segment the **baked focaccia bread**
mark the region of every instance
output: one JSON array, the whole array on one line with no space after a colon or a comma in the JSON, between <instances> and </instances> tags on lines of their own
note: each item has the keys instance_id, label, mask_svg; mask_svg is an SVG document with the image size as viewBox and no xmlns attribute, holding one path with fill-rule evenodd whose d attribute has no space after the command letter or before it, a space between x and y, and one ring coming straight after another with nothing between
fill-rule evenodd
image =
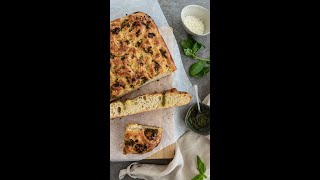
<instances>
[{"instance_id":1,"label":"baked focaccia bread","mask_svg":"<svg viewBox=\"0 0 320 180\"><path fill-rule=\"evenodd\" d=\"M112 101L141 87L147 84L170 74L176 70L176 67L169 51L161 35L160 34L156 25L150 16L142 12L137 12L127 16L111 21L110 26L110 96Z\"/></svg>"},{"instance_id":2,"label":"baked focaccia bread","mask_svg":"<svg viewBox=\"0 0 320 180\"><path fill-rule=\"evenodd\" d=\"M157 147L161 140L162 136L162 128L150 126L141 125L137 124L128 124L126 128L126 131L124 139L124 143L123 154L144 154L144 153L152 151L155 147Z\"/></svg>"},{"instance_id":3,"label":"baked focaccia bread","mask_svg":"<svg viewBox=\"0 0 320 180\"><path fill-rule=\"evenodd\" d=\"M169 90L168 90L158 93L146 94L136 97L132 99L128 99L123 101L115 101L110 103L110 119L112 119L130 115L146 112L151 111L180 106L186 105L187 104L191 101L192 97L189 93L185 92L178 91L174 88Z\"/></svg>"}]
</instances>

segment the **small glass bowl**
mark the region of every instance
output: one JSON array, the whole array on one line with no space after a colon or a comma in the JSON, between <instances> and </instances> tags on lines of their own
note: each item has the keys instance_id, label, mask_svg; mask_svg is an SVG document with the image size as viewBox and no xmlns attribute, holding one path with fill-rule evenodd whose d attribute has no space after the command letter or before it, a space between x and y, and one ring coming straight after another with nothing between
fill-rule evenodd
<instances>
[{"instance_id":1,"label":"small glass bowl","mask_svg":"<svg viewBox=\"0 0 320 180\"><path fill-rule=\"evenodd\" d=\"M197 103L195 103L192 105L191 106L186 114L185 121L186 126L191 130L199 134L204 135L209 135L210 133L210 106L206 105L207 104L200 103L200 108L202 113L203 112L207 117L207 121L206 125L198 129L194 127L190 121L189 117L191 116L194 117L194 119L192 120L196 126L199 119L195 119L196 113L197 115L198 111Z\"/></svg>"}]
</instances>

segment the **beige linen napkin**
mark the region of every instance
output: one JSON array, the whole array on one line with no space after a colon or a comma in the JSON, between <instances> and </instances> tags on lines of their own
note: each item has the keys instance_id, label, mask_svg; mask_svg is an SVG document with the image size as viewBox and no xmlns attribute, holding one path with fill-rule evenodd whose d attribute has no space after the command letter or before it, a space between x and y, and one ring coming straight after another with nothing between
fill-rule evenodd
<instances>
[{"instance_id":1,"label":"beige linen napkin","mask_svg":"<svg viewBox=\"0 0 320 180\"><path fill-rule=\"evenodd\" d=\"M200 157L206 166L206 175L210 180L210 136L203 136L198 134L191 131L187 131L184 135L180 137L176 143L175 157L173 159L168 165L142 164L135 162L131 164L125 169L121 170L119 174L119 179L123 179L126 174L133 178L138 178L148 180L190 180L195 176L199 174L197 167L197 155ZM203 103L210 106L210 94L204 99Z\"/></svg>"}]
</instances>

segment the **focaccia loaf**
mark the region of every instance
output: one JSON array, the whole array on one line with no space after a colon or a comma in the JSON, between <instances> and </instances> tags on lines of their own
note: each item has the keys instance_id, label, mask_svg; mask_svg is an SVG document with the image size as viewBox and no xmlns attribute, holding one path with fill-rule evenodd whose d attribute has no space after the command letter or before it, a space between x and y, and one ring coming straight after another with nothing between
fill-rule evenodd
<instances>
[{"instance_id":1,"label":"focaccia loaf","mask_svg":"<svg viewBox=\"0 0 320 180\"><path fill-rule=\"evenodd\" d=\"M170 74L176 70L176 67L169 51L161 35L160 34L156 25L150 16L142 12L137 12L127 16L111 21L110 26L110 96L112 101L141 87L147 84Z\"/></svg>"},{"instance_id":2,"label":"focaccia loaf","mask_svg":"<svg viewBox=\"0 0 320 180\"><path fill-rule=\"evenodd\" d=\"M180 92L173 88L173 89L159 93L149 94L145 94L137 97L133 99L129 99L124 101L116 101L111 103L110 106L110 117L111 119L135 114L154 110L169 108L177 106L182 106L188 104L191 100L192 96L189 94L185 92Z\"/></svg>"},{"instance_id":3,"label":"focaccia loaf","mask_svg":"<svg viewBox=\"0 0 320 180\"><path fill-rule=\"evenodd\" d=\"M124 138L124 143L123 154L141 154L152 151L155 147L157 147L161 140L162 134L162 128L150 126L135 124L128 124L126 128L126 132Z\"/></svg>"}]
</instances>

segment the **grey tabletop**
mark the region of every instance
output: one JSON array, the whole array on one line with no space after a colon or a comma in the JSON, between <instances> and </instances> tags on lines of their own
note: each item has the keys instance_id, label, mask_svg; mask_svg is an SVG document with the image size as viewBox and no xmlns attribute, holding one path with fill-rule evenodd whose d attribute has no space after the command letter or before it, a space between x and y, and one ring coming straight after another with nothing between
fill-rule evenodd
<instances>
[{"instance_id":1,"label":"grey tabletop","mask_svg":"<svg viewBox=\"0 0 320 180\"><path fill-rule=\"evenodd\" d=\"M199 5L206 8L206 9L210 10L210 0L174 0L176 1L170 0L158 0L162 10L164 14L169 25L173 28L173 32L177 41L178 45L180 48L181 57L187 74L190 66L196 61L191 58L184 56L183 51L181 48L180 43L182 40L187 38L187 34L182 25L180 14L181 11L185 6L194 4ZM202 78L198 79L191 77L189 78L192 84L197 84L199 89L199 97L202 101L210 92L210 71L209 74ZM125 168L133 162L110 162L110 179L115 180L119 179L119 171ZM210 53L210 36L206 36L204 37L195 37L195 39L203 44L207 48L203 48L196 54L200 57L208 57ZM142 160L138 163L157 164L167 164L171 162L171 159L165 159L153 160L150 159L146 160ZM133 178L126 176L122 179L124 180L134 179Z\"/></svg>"}]
</instances>

